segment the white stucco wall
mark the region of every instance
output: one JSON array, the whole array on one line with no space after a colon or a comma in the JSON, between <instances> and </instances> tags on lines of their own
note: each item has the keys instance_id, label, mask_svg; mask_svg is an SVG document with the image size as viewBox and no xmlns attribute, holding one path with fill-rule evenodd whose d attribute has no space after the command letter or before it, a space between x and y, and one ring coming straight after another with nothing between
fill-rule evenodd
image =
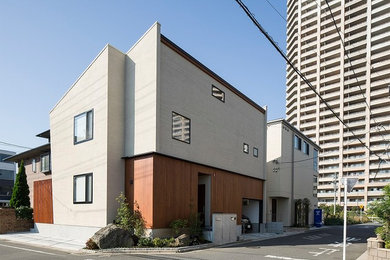
<instances>
[{"instance_id":1,"label":"white stucco wall","mask_svg":"<svg viewBox=\"0 0 390 260\"><path fill-rule=\"evenodd\" d=\"M123 95L124 91L124 54L107 45L98 56L57 104L50 113L52 168L53 194L53 214L55 224L90 226L103 226L112 221L116 205L114 199L123 189L124 171L121 159L124 148L122 143L124 115L123 106L124 99ZM93 193L92 204L73 204L73 175L93 173ZM73 140L74 116L93 109L93 139L76 145ZM107 75L110 69L110 76Z\"/></svg>"},{"instance_id":2,"label":"white stucco wall","mask_svg":"<svg viewBox=\"0 0 390 260\"><path fill-rule=\"evenodd\" d=\"M125 133L125 156L131 156L156 151L157 112L157 92L159 59L160 33L160 25L156 22L127 53L126 64L126 87L125 98L126 96L125 119L126 128Z\"/></svg>"},{"instance_id":3,"label":"white stucco wall","mask_svg":"<svg viewBox=\"0 0 390 260\"><path fill-rule=\"evenodd\" d=\"M159 78L158 107L159 115L158 119L157 146L157 151L172 156L220 168L254 177L264 179L265 147L265 115L238 96L177 53L162 43L161 48L161 61ZM172 138L172 111L191 119L191 144L178 141ZM219 100L211 95L212 84L225 92L225 103ZM243 153L243 143L247 143L250 147L249 154ZM259 155L256 159L253 155L253 147L258 147Z\"/></svg>"}]
</instances>

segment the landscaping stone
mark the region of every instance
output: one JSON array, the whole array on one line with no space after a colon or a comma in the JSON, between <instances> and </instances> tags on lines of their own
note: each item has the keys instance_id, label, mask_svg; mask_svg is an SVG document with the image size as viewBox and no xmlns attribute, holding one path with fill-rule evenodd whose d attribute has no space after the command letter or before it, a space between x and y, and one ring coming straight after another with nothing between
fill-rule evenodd
<instances>
[{"instance_id":1,"label":"landscaping stone","mask_svg":"<svg viewBox=\"0 0 390 260\"><path fill-rule=\"evenodd\" d=\"M110 224L96 232L92 237L91 240L96 243L96 244L100 249L115 248L126 247L130 247L134 246L134 241L133 241L131 232L122 229L114 224Z\"/></svg>"},{"instance_id":2,"label":"landscaping stone","mask_svg":"<svg viewBox=\"0 0 390 260\"><path fill-rule=\"evenodd\" d=\"M174 246L177 247L187 246L189 245L191 241L190 237L186 234L183 234L181 235L176 238L175 239Z\"/></svg>"}]
</instances>

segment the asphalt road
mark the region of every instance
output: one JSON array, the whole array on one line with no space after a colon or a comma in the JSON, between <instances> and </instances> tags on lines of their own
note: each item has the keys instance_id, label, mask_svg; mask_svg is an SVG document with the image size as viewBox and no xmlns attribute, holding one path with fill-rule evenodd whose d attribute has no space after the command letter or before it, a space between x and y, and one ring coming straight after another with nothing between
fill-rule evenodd
<instances>
[{"instance_id":1,"label":"asphalt road","mask_svg":"<svg viewBox=\"0 0 390 260\"><path fill-rule=\"evenodd\" d=\"M32 260L38 259L42 260L51 259L81 259L85 260L112 259L118 260L127 259L133 259L142 260L149 259L156 260L179 259L191 259L195 260L202 259L219 259L223 260L234 259L244 260L249 259L271 259L294 260L317 259L342 259L342 227L338 226L312 231L297 235L254 242L239 243L232 246L212 248L204 250L178 254L146 254L142 255L128 254L74 254L66 252L18 244L5 241L0 241L0 259L5 260L17 260L21 259ZM360 225L348 226L347 241L347 259L356 259L366 251L366 238L374 236L374 230L376 225L368 225Z\"/></svg>"}]
</instances>

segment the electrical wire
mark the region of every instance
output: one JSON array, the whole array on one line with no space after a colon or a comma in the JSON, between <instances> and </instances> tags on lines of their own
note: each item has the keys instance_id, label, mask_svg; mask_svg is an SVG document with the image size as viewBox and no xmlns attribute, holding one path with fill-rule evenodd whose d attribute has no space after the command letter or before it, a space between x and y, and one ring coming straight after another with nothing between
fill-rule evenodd
<instances>
[{"instance_id":1,"label":"electrical wire","mask_svg":"<svg viewBox=\"0 0 390 260\"><path fill-rule=\"evenodd\" d=\"M266 1L271 7L272 8L273 8L280 17L286 22L287 22L286 18L275 8L275 5L274 7L272 3L271 3L267 0Z\"/></svg>"},{"instance_id":2,"label":"electrical wire","mask_svg":"<svg viewBox=\"0 0 390 260\"><path fill-rule=\"evenodd\" d=\"M280 48L274 41L260 24L254 17L253 15L245 4L240 0L235 0L240 6L255 25L260 31L274 47L284 59L293 69L300 77L309 87L319 98L322 102L332 113L352 134L364 147L381 160L383 160L377 153L373 151L358 137L356 135L350 127L337 115L331 107L324 99L316 90L310 82L294 65L288 58Z\"/></svg>"},{"instance_id":3,"label":"electrical wire","mask_svg":"<svg viewBox=\"0 0 390 260\"><path fill-rule=\"evenodd\" d=\"M6 142L0 141L0 144L3 145L11 146L24 149L31 149L33 148L23 146L10 143Z\"/></svg>"}]
</instances>

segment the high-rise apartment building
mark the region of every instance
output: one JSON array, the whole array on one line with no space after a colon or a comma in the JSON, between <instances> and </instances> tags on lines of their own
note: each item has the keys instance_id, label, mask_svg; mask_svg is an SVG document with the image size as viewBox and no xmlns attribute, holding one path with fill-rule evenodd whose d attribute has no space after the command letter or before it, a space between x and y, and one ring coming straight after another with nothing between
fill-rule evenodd
<instances>
[{"instance_id":1,"label":"high-rise apartment building","mask_svg":"<svg viewBox=\"0 0 390 260\"><path fill-rule=\"evenodd\" d=\"M322 147L319 163L318 203L332 204L334 200L334 179L337 184L336 198L339 205L344 203L340 181L343 176L358 178L358 182L349 196L348 206L364 206L380 197L384 186L390 182L390 163L379 163L378 157L365 148L353 134L357 135L372 151L386 160L390 160L390 99L389 95L390 73L390 1L384 0L328 0L329 4L345 45L345 51L325 0L288 0L287 15L287 52L288 56L342 120L349 126L350 130L343 126L327 107L291 68L287 66L286 120Z\"/></svg>"}]
</instances>

